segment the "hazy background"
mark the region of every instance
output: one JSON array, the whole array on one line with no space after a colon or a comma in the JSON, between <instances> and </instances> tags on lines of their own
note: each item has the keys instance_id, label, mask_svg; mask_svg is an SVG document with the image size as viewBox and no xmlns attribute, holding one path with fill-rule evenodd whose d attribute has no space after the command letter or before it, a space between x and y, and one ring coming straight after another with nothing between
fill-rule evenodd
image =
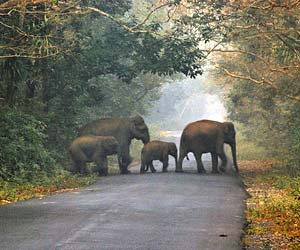
<instances>
[{"instance_id":1,"label":"hazy background","mask_svg":"<svg viewBox=\"0 0 300 250\"><path fill-rule=\"evenodd\" d=\"M222 122L226 120L227 113L222 99L223 97L223 93L219 88L209 81L206 74L200 76L195 79L187 78L185 77L179 80L171 81L163 85L161 89L161 97L154 105L150 112L150 115L146 119L147 124L154 125L158 130L167 131L166 135L177 143L178 147L182 130L183 130L186 125L191 122L203 119L208 119ZM210 154L204 154L203 159L210 160Z\"/></svg>"},{"instance_id":2,"label":"hazy background","mask_svg":"<svg viewBox=\"0 0 300 250\"><path fill-rule=\"evenodd\" d=\"M202 119L209 119L219 121L224 121L226 117L227 113L222 100L222 96L223 94L219 88L210 83L206 74L195 79L185 78L179 80L171 81L163 85L161 89L161 96L159 100L155 102L149 116L145 118L149 124L155 123L164 130L182 130L187 123Z\"/></svg>"}]
</instances>

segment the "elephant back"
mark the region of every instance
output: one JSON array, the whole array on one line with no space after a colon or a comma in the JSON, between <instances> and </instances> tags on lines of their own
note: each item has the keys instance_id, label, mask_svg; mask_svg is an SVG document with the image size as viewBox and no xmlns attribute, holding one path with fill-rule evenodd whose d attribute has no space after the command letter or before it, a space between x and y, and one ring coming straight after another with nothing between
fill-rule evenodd
<instances>
[{"instance_id":1,"label":"elephant back","mask_svg":"<svg viewBox=\"0 0 300 250\"><path fill-rule=\"evenodd\" d=\"M183 132L183 135L188 138L189 137L195 138L195 136L198 136L210 134L211 135L216 133L220 130L221 130L222 123L216 121L206 120L199 120L201 121L196 121L191 123L186 126Z\"/></svg>"},{"instance_id":2,"label":"elephant back","mask_svg":"<svg viewBox=\"0 0 300 250\"><path fill-rule=\"evenodd\" d=\"M88 123L80 128L79 129L79 136L87 135L106 136L113 136L118 139L119 138L121 133L124 133L124 130L128 129L128 123L125 119L119 118L104 118L102 119L96 120L89 123Z\"/></svg>"}]
</instances>

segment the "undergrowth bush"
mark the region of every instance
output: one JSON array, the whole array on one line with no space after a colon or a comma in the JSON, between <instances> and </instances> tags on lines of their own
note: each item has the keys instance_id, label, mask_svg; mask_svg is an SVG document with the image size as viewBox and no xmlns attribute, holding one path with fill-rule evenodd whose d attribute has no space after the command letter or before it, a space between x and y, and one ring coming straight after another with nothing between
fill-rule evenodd
<instances>
[{"instance_id":1,"label":"undergrowth bush","mask_svg":"<svg viewBox=\"0 0 300 250\"><path fill-rule=\"evenodd\" d=\"M0 176L7 181L21 181L19 182L27 181L42 180L52 175L59 169L56 165L55 161L51 154L44 145L44 141L46 137L45 133L46 127L44 123L25 113L19 110L6 107L0 110L0 122L1 126L0 135L0 143L1 147L0 154Z\"/></svg>"},{"instance_id":2,"label":"undergrowth bush","mask_svg":"<svg viewBox=\"0 0 300 250\"><path fill-rule=\"evenodd\" d=\"M237 135L237 158L240 160L260 160L269 159L268 153L266 149L261 146L259 146L254 142L248 139L241 134L239 132Z\"/></svg>"},{"instance_id":3,"label":"undergrowth bush","mask_svg":"<svg viewBox=\"0 0 300 250\"><path fill-rule=\"evenodd\" d=\"M285 166L287 174L292 177L300 176L300 128L292 127L288 136L289 136L289 146L288 148L289 150L287 154L283 156L283 163L281 163Z\"/></svg>"}]
</instances>

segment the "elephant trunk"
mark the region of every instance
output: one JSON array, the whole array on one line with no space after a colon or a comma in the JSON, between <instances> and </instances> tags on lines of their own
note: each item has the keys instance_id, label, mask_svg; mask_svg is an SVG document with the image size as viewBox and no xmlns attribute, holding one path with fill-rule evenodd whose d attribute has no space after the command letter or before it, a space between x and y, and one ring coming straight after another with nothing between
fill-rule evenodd
<instances>
[{"instance_id":1,"label":"elephant trunk","mask_svg":"<svg viewBox=\"0 0 300 250\"><path fill-rule=\"evenodd\" d=\"M145 146L148 142L149 144L150 138L149 131L147 130L145 134L142 138L142 141Z\"/></svg>"},{"instance_id":2,"label":"elephant trunk","mask_svg":"<svg viewBox=\"0 0 300 250\"><path fill-rule=\"evenodd\" d=\"M233 161L234 166L237 172L239 172L238 165L237 166L236 151L236 144L235 142L230 144L232 153Z\"/></svg>"}]
</instances>

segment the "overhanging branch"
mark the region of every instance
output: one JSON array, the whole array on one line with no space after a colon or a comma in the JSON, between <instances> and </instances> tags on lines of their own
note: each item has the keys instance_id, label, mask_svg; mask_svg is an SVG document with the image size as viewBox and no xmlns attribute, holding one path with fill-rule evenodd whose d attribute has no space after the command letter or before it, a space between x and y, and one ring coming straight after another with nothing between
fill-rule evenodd
<instances>
[{"instance_id":1,"label":"overhanging branch","mask_svg":"<svg viewBox=\"0 0 300 250\"><path fill-rule=\"evenodd\" d=\"M207 56L212 53L214 52L229 53L238 53L243 54L250 55L258 59L268 66L270 71L275 72L279 72L287 75L291 77L293 77L292 76L288 74L287 70L292 69L292 70L296 70L300 69L300 66L294 65L285 65L278 67L275 66L270 63L264 58L252 52L242 50L234 49L232 50L216 49L216 46L212 47L214 48L208 49L203 49L200 51L207 52L208 52Z\"/></svg>"},{"instance_id":2,"label":"overhanging branch","mask_svg":"<svg viewBox=\"0 0 300 250\"><path fill-rule=\"evenodd\" d=\"M97 8L93 7L87 7L88 10L95 12L103 16L108 18L117 24L125 30L132 33L145 33L149 32L149 30L137 29L140 27L145 24L154 13L160 9L161 9L167 6L172 6L172 3L168 2L163 4L162 4L153 8L146 16L142 21L131 27L124 24L123 22L109 14L109 13L103 11Z\"/></svg>"},{"instance_id":3,"label":"overhanging branch","mask_svg":"<svg viewBox=\"0 0 300 250\"><path fill-rule=\"evenodd\" d=\"M284 93L281 92L279 88L270 81L265 79L266 78L262 78L259 80L255 79L250 76L241 75L241 74L234 72L232 72L227 69L223 67L218 64L215 64L215 67L221 70L227 75L234 78L244 80L249 81L259 86L266 85L274 90L279 94L285 97L295 101L300 102L300 97L298 96L294 96Z\"/></svg>"}]
</instances>

